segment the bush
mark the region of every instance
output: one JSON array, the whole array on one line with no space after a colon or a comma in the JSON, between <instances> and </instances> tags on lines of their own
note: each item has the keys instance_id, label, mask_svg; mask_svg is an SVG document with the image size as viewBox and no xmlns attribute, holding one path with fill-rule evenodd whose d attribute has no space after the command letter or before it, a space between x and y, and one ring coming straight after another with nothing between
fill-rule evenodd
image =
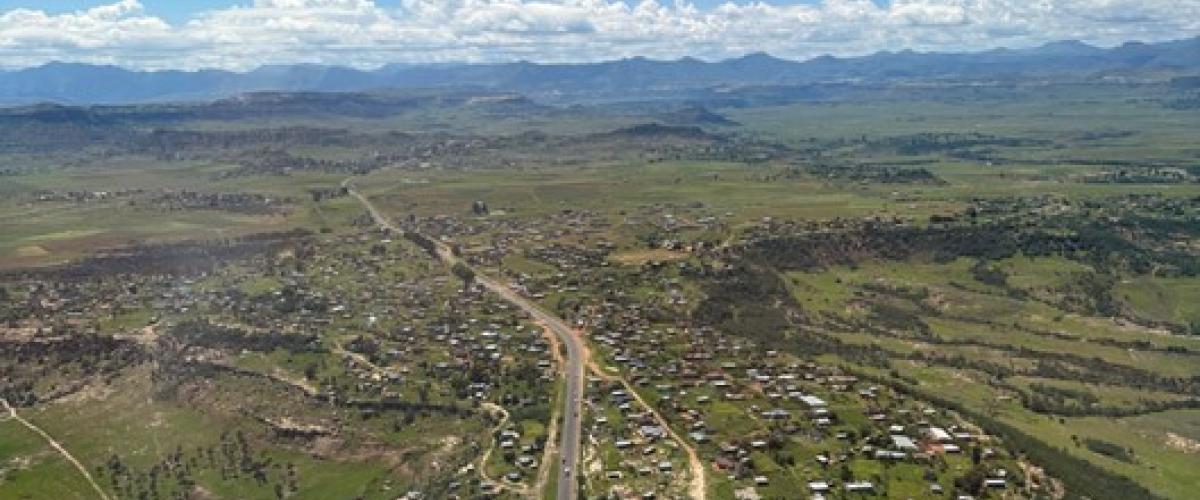
<instances>
[{"instance_id":1,"label":"bush","mask_svg":"<svg viewBox=\"0 0 1200 500\"><path fill-rule=\"evenodd\" d=\"M1084 440L1085 446L1092 452L1104 455L1114 459L1129 463L1133 463L1134 459L1132 451L1114 443L1092 438L1088 438Z\"/></svg>"},{"instance_id":2,"label":"bush","mask_svg":"<svg viewBox=\"0 0 1200 500\"><path fill-rule=\"evenodd\" d=\"M451 272L468 284L474 281L475 273L469 266L461 262L456 262L452 267Z\"/></svg>"}]
</instances>

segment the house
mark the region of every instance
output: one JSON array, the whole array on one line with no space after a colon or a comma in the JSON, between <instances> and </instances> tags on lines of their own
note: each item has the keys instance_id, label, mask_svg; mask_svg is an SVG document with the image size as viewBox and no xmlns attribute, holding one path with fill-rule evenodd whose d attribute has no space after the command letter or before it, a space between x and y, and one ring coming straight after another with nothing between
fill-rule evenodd
<instances>
[{"instance_id":1,"label":"house","mask_svg":"<svg viewBox=\"0 0 1200 500\"><path fill-rule=\"evenodd\" d=\"M917 449L916 443L909 437L901 435L890 436L895 447L901 450L912 451Z\"/></svg>"},{"instance_id":2,"label":"house","mask_svg":"<svg viewBox=\"0 0 1200 500\"><path fill-rule=\"evenodd\" d=\"M723 470L732 470L736 466L736 462L732 459L728 457L720 456L715 459L715 464L718 469Z\"/></svg>"},{"instance_id":3,"label":"house","mask_svg":"<svg viewBox=\"0 0 1200 500\"><path fill-rule=\"evenodd\" d=\"M874 458L878 460L901 460L907 457L907 453L900 451L878 450L874 452Z\"/></svg>"},{"instance_id":4,"label":"house","mask_svg":"<svg viewBox=\"0 0 1200 500\"><path fill-rule=\"evenodd\" d=\"M761 498L753 487L748 487L734 491L734 496L735 500L761 500Z\"/></svg>"},{"instance_id":5,"label":"house","mask_svg":"<svg viewBox=\"0 0 1200 500\"><path fill-rule=\"evenodd\" d=\"M647 439L654 440L662 438L665 432L662 428L656 425L644 425L638 430L641 436Z\"/></svg>"},{"instance_id":6,"label":"house","mask_svg":"<svg viewBox=\"0 0 1200 500\"><path fill-rule=\"evenodd\" d=\"M855 481L853 482L849 482L844 485L845 490L848 492L869 492L873 491L873 483L866 481Z\"/></svg>"},{"instance_id":7,"label":"house","mask_svg":"<svg viewBox=\"0 0 1200 500\"><path fill-rule=\"evenodd\" d=\"M769 420L774 420L787 419L790 415L789 411L782 409L772 409L761 413L762 417Z\"/></svg>"},{"instance_id":8,"label":"house","mask_svg":"<svg viewBox=\"0 0 1200 500\"><path fill-rule=\"evenodd\" d=\"M812 408L824 407L828 404L823 400L815 396L809 395L805 395L800 397L800 401Z\"/></svg>"},{"instance_id":9,"label":"house","mask_svg":"<svg viewBox=\"0 0 1200 500\"><path fill-rule=\"evenodd\" d=\"M929 427L926 431L926 436L929 440L940 443L946 443L952 441L951 435L944 429L934 426L936 427Z\"/></svg>"}]
</instances>

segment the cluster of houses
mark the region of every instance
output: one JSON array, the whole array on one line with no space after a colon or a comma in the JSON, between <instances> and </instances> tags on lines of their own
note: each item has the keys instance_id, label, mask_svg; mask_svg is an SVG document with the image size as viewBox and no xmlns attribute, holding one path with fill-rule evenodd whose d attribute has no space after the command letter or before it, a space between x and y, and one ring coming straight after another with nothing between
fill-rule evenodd
<instances>
[{"instance_id":1,"label":"cluster of houses","mask_svg":"<svg viewBox=\"0 0 1200 500\"><path fill-rule=\"evenodd\" d=\"M693 324L687 315L689 296L677 277L682 262L668 267L654 262L635 268L609 265L617 246L607 239L614 222L589 210L563 210L537 219L503 217L503 209L492 208L476 217L411 217L402 224L451 244L469 263L501 271L524 293L538 299L554 294L574 297L561 313L588 333L598 365L625 378L651 407L643 406L624 386L598 377L589 380L585 453L585 479L592 492L621 497L672 498L684 494L688 476L683 445L696 449L711 474L734 484L738 498L770 497L803 488L812 497L886 494L888 477L858 471L857 462L968 468L976 458L996 464L985 485L994 489L1011 488L1011 457L965 421L835 367L763 349L748 340ZM461 283L411 245L364 231L298 250L291 259L266 259L182 281L171 277L140 277L105 295L71 288L95 284L46 284L30 295L46 311L87 314L148 309L170 315L201 314L256 329L321 336L337 362L304 375L336 399L416 401L432 405L493 403L515 414L546 415L529 409L548 408L556 375L548 343L516 310L478 286ZM486 474L513 485L528 481L544 461L545 436L529 433L519 420L499 428L491 443L496 451L483 466ZM621 223L649 224L668 236L656 244L685 252L710 251L673 235L722 227L724 217L708 214L706 207L652 206L624 216ZM799 230L823 231L860 224L906 224L898 220L795 223L764 219L749 235ZM538 264L542 271L508 269L506 259L515 254ZM951 491L955 486L940 476L928 485L931 492ZM484 482L483 492L500 493L502 485ZM271 285L257 290L246 283L266 278ZM687 442L676 442L672 429Z\"/></svg>"},{"instance_id":2,"label":"cluster of houses","mask_svg":"<svg viewBox=\"0 0 1200 500\"><path fill-rule=\"evenodd\" d=\"M742 498L779 497L781 492L801 488L814 498L887 494L890 479L855 464L866 461L885 467L905 462L927 468L948 467L963 475L973 466L971 450L996 467L984 485L990 489L1011 489L1016 485L1006 473L1017 468L1002 447L990 445L992 439L950 412L939 410L832 366L761 349L748 340L691 324L671 305L679 289L673 268L649 264L629 270L607 265L612 248L593 242L586 244L543 244L525 254L548 267L542 274L518 276L519 285L537 299L540 291L567 293L580 298L571 309L559 311L588 332L600 365L624 376L657 409L718 474L733 482ZM665 496L679 484L679 464L657 459L669 447L645 445L661 439L661 427L641 413L622 388L598 392L592 402L595 415L590 432L595 455L610 458L588 476L594 491L623 498ZM931 494L955 490L949 474L926 480ZM778 230L779 221L765 220L760 227L769 231ZM870 221L874 224L905 224L901 221ZM863 222L846 220L842 224L855 225Z\"/></svg>"},{"instance_id":3,"label":"cluster of houses","mask_svg":"<svg viewBox=\"0 0 1200 500\"><path fill-rule=\"evenodd\" d=\"M272 197L254 193L238 193L202 192L187 190L163 189L152 190L144 189L125 189L121 190L92 191L72 190L67 191L47 190L35 190L28 195L31 200L38 203L59 203L88 204L112 202L118 201L129 206L148 210L163 211L173 211L195 209L232 211L240 213L263 214L280 212L296 201L287 197Z\"/></svg>"},{"instance_id":4,"label":"cluster of houses","mask_svg":"<svg viewBox=\"0 0 1200 500\"><path fill-rule=\"evenodd\" d=\"M589 472L588 480L593 491L625 498L676 498L684 496L690 476L685 457L679 445L648 408L642 405L622 384L593 377L589 381L589 394L586 402L589 418L584 465Z\"/></svg>"}]
</instances>

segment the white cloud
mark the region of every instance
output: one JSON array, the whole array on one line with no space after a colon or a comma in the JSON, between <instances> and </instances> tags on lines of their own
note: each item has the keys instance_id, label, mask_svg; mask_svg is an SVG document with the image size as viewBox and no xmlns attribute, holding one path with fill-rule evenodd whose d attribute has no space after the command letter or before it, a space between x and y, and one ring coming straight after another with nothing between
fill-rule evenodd
<instances>
[{"instance_id":1,"label":"white cloud","mask_svg":"<svg viewBox=\"0 0 1200 500\"><path fill-rule=\"evenodd\" d=\"M947 1L943 2L931 1L897 0L892 6L888 14L891 19L907 24L922 26L953 25L961 25L969 22L966 10L961 1Z\"/></svg>"},{"instance_id":2,"label":"white cloud","mask_svg":"<svg viewBox=\"0 0 1200 500\"><path fill-rule=\"evenodd\" d=\"M53 15L34 9L17 9L0 13L0 67L33 66L54 60L117 64L140 68L207 68L248 69L259 65L306 62L369 67L395 62L539 60L543 61L586 61L640 55L659 58L694 56L713 60L758 51L799 59L822 54L849 55L906 48L918 50L974 50L1002 46L1027 46L1067 37L1107 45L1133 39L1149 41L1193 36L1200 33L1200 0L895 0L883 8L868 0L825 0L817 5L726 4L704 11L683 0L645 0L628 4L615 0L403 0L397 8L385 8L370 0L255 0L251 5L202 12L189 21L173 25L147 13L138 0L122 1L73 13Z\"/></svg>"}]
</instances>

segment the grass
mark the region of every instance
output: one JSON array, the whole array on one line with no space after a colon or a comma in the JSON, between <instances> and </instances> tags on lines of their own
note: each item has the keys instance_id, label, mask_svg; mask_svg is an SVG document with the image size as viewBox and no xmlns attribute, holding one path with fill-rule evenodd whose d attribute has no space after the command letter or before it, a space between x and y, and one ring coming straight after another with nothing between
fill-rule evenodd
<instances>
[{"instance_id":1,"label":"grass","mask_svg":"<svg viewBox=\"0 0 1200 500\"><path fill-rule=\"evenodd\" d=\"M411 172L376 171L360 183L380 206L392 214L414 213L425 216L440 214L466 214L474 200L485 200L493 210L502 208L509 217L527 217L544 215L566 209L587 209L617 217L619 212L645 206L703 204L712 214L732 213L734 223L754 221L767 217L827 219L840 216L866 215L882 211L888 203L868 193L837 188L815 181L768 182L751 179L756 169L729 162L671 162L562 169L535 169L515 171L462 173L434 171L415 175ZM919 214L940 213L959 205L955 202L930 200L892 208L896 212Z\"/></svg>"},{"instance_id":2,"label":"grass","mask_svg":"<svg viewBox=\"0 0 1200 500\"><path fill-rule=\"evenodd\" d=\"M610 258L621 265L638 266L650 262L665 262L681 260L688 258L688 254L684 252L673 251L665 249L650 249L646 250L632 250L613 254Z\"/></svg>"},{"instance_id":3,"label":"grass","mask_svg":"<svg viewBox=\"0 0 1200 500\"><path fill-rule=\"evenodd\" d=\"M1007 283L1014 288L1034 292L1038 290L1048 290L1068 285L1074 275L1091 271L1089 266L1061 257L1014 257L999 261L995 264L1008 275Z\"/></svg>"},{"instance_id":4,"label":"grass","mask_svg":"<svg viewBox=\"0 0 1200 500\"><path fill-rule=\"evenodd\" d=\"M213 211L189 211L165 213L141 209L117 203L103 203L98 205L35 207L20 210L19 214L4 222L5 230L0 236L0 263L9 267L62 261L90 254L102 249L123 247L135 242L195 239L217 239L252 233L280 230L297 224L289 222L289 217L245 215Z\"/></svg>"},{"instance_id":5,"label":"grass","mask_svg":"<svg viewBox=\"0 0 1200 500\"><path fill-rule=\"evenodd\" d=\"M147 326L155 316L155 312L149 308L140 308L129 311L125 311L114 315L101 321L99 325L99 330L104 332L119 333L129 333L133 330Z\"/></svg>"},{"instance_id":6,"label":"grass","mask_svg":"<svg viewBox=\"0 0 1200 500\"><path fill-rule=\"evenodd\" d=\"M51 498L78 499L90 498L94 495L90 486L74 467L38 435L5 414L0 420L0 461L0 482L6 498ZM56 481L45 481L46 477L55 477Z\"/></svg>"},{"instance_id":7,"label":"grass","mask_svg":"<svg viewBox=\"0 0 1200 500\"><path fill-rule=\"evenodd\" d=\"M1035 377L1027 377L1021 376L1008 379L1011 384L1028 389L1030 385L1037 384L1077 391L1084 391L1094 395L1098 398L1100 404L1115 407L1136 407L1144 401L1177 401L1186 400L1187 396L1161 391L1157 391L1110 385L1090 384L1073 381Z\"/></svg>"},{"instance_id":8,"label":"grass","mask_svg":"<svg viewBox=\"0 0 1200 500\"><path fill-rule=\"evenodd\" d=\"M838 339L857 344L878 346L899 356L917 351L962 356L969 360L1002 361L1016 368L1033 368L1033 360L1007 353L1004 348L1017 347L1050 354L1064 353L1103 360L1172 377L1188 377L1196 375L1195 356L1104 344L1096 341L1147 342L1158 347L1173 346L1195 349L1196 339L1159 334L1142 328L1069 314L1039 302L1015 300L986 285L975 283L969 273L970 262L961 260L947 264L912 262L863 265L855 269L835 268L819 273L789 273L791 292L806 309L848 315L848 304L863 297L855 294L864 284L881 282L927 290L939 296L944 310L966 318L987 319L985 324L923 314L924 319L941 339L977 343L970 345L932 345L920 341L854 332L836 333ZM1194 410L1174 410L1118 419L1091 417L1057 419L1037 415L1023 408L1015 397L989 385L990 376L973 370L897 360L891 365L926 389L1009 422L1057 447L1133 479L1168 498L1185 498L1197 484L1194 476L1184 472L1195 468L1198 457L1183 432L1197 433ZM1147 278L1126 282L1116 293L1138 310L1165 320L1186 317L1195 280ZM1009 285L1028 290L1057 288L1068 282L1073 274L1087 271L1087 267L1059 259L1017 257L996 263L1009 275ZM1093 393L1103 406L1138 407L1143 400L1179 401L1183 395L1127 387L1086 384L1062 380L1016 377L1006 381L1024 389L1034 382ZM1135 451L1134 463L1126 463L1074 446L1070 434L1112 442ZM899 480L888 483L888 493L917 496L920 492L907 490L921 481ZM1081 337L1077 340L1032 334L1016 325Z\"/></svg>"},{"instance_id":9,"label":"grass","mask_svg":"<svg viewBox=\"0 0 1200 500\"><path fill-rule=\"evenodd\" d=\"M1116 286L1114 295L1127 304L1138 316L1155 321L1185 325L1200 324L1200 280L1192 278L1172 278L1144 276L1125 280Z\"/></svg>"},{"instance_id":10,"label":"grass","mask_svg":"<svg viewBox=\"0 0 1200 500\"><path fill-rule=\"evenodd\" d=\"M1175 410L1136 417L1115 419L1099 417L1067 418L1062 421L1045 417L1028 415L1013 415L1005 419L1049 443L1115 472L1128 475L1151 489L1169 498L1188 498L1200 483L1194 472L1200 465L1200 456L1168 446L1168 433L1189 433L1194 437L1200 421L1200 410ZM1094 453L1083 446L1075 446L1072 435L1077 436L1081 441L1085 438L1101 439L1133 450L1135 459L1132 464Z\"/></svg>"},{"instance_id":11,"label":"grass","mask_svg":"<svg viewBox=\"0 0 1200 500\"><path fill-rule=\"evenodd\" d=\"M1078 179L1117 161L1193 161L1200 114L1164 110L1129 89L1056 87L1019 99L839 102L720 110L745 125L731 128L736 134L822 148L826 158L885 165L916 160L946 183L937 185L851 183L808 177L770 178L793 164L816 161L803 155L776 162L598 160L584 165L481 171L431 169L375 171L356 183L390 215L453 215L480 227L489 221L538 222L567 210L590 210L611 224L602 236L621 246L612 261L633 268L648 261L684 258L680 253L647 248L642 239L653 233L722 241L765 218L823 220L877 215L911 217L922 223L931 215L958 211L974 199L1050 195L1076 201L1097 200L1137 193L1179 197L1200 196L1200 185L1083 184ZM969 363L996 362L1018 370L1035 367L1039 355L1068 354L1172 377L1195 377L1196 355L1162 352L1166 346L1196 351L1198 340L1064 311L1053 305L1062 289L1093 268L1068 259L1019 256L991 263L1007 274L1007 286L1033 295L1027 300L973 279L970 258L942 264L921 259L788 273L784 282L805 313L864 319L878 303L921 317L938 339L920 339L912 331L832 333L844 343L882 348L892 356L889 370L964 405L991 414L1077 456L1133 478L1165 496L1184 499L1197 488L1198 455L1186 445L1200 438L1200 411L1176 410L1116 419L1096 417L1052 418L1025 410L1004 385L1028 388L1033 382L1094 393L1104 405L1133 406L1143 399L1178 400L1181 394L1030 376L1009 377L1000 384ZM52 160L20 158L45 168L0 182L0 267L11 268L54 263L140 242L215 239L297 227L342 231L363 211L351 198L311 203L307 190L336 186L344 175L319 173L217 178L235 166L223 162L167 161L135 157L94 158L81 167L59 168ZM90 467L119 452L132 466L149 467L176 446L211 446L227 428L262 434L262 425L216 408L194 407L157 398L145 379L117 378L109 392L28 411L30 417L58 437ZM531 129L576 134L607 130L639 121L642 117L536 113L496 118L474 110L424 110L385 120L335 118L321 124L358 131L409 130L508 135ZM37 190L119 191L125 189L249 192L296 199L287 215L253 216L213 210L162 212L132 206L121 200L82 204L33 201ZM264 454L299 465L304 498L396 497L429 469L397 472L371 460L317 459L294 447L267 444ZM68 499L87 489L59 457L8 421L0 421L0 471L5 495ZM1113 295L1131 314L1146 320L1184 325L1200 321L1200 283L1193 278L1123 277ZM996 147L1004 161L994 164L938 153L910 157L855 142L923 132L977 133L1052 141L1048 146ZM355 440L374 438L431 462L437 440L447 435L483 435L480 421L423 420L394 433L382 422L362 422ZM813 469L812 455L832 448L829 444L789 443L798 465L786 468L760 452L753 459L771 479L767 494L786 498L804 490L803 482L829 473ZM709 396L712 403L697 406L720 439L762 433L764 425L745 410L748 404L770 404L757 396L742 404L726 401L710 387L690 389L688 397ZM856 478L874 478L891 497L925 497L927 484L915 467L855 459L850 464ZM249 381L221 380L221 387L238 406L320 415ZM240 356L238 366L299 376L315 356L273 354ZM198 479L207 490L224 497L269 498L272 492L244 480L225 480L204 471ZM341 297L357 297L372 286L356 278L354 265L344 265L324 286ZM1072 434L1134 449L1133 463L1115 461L1075 445ZM282 285L274 276L211 282L213 290L235 287L251 295L270 293ZM99 330L118 333L145 325L155 312L141 309L103 319ZM716 229L669 232L656 224L665 213L690 221L708 215L721 222ZM227 130L296 124L294 119L188 123L183 127ZM503 261L504 269L541 277L556 269L514 253ZM319 158L351 161L362 154L354 149L303 146L292 153ZM833 401L842 427L863 428L868 425L853 404ZM363 311L333 324L344 340L361 332ZM414 282L430 265L384 271L391 282ZM924 301L872 291L878 284L928 292ZM739 484L713 473L709 478L715 497L728 498ZM956 368L917 358L917 353L962 356L968 366ZM1085 141L1080 133L1118 129L1133 131L1133 135ZM474 200L485 200L496 215L481 219L468 216ZM545 431L543 422L522 421L526 438ZM646 287L626 291L639 299L654 299L657 290ZM345 367L329 362L319 375L346 375ZM605 449L606 466L620 467L621 453ZM551 292L547 305L578 296ZM386 329L406 324L409 318L387 319ZM446 359L446 352L425 355L430 363ZM492 235L484 232L470 242L482 245ZM14 467L16 456L31 461Z\"/></svg>"},{"instance_id":12,"label":"grass","mask_svg":"<svg viewBox=\"0 0 1200 500\"><path fill-rule=\"evenodd\" d=\"M256 451L278 463L293 463L298 471L299 498L329 498L347 494L360 495L364 498L393 498L396 494L388 490L414 484L420 479L379 462L346 457L318 458L302 449L262 440L263 428L251 419L181 406L172 401L158 400L141 376L117 378L110 390L42 409L27 411L26 417L55 437L91 470L117 454L124 464L137 470L146 470L177 448L188 451L217 444L223 432L243 431L252 439ZM35 456L37 468L5 477L5 491L28 491L37 498L59 490L39 489L23 482L23 477L41 477L63 467L49 454L17 433L7 433L0 446L0 459L17 456ZM205 490L222 497L266 499L275 497L270 484L260 484L243 475L240 479L223 479L212 469L199 469L195 475L196 482ZM408 435L399 439L407 448L440 447L439 437L461 430L442 418L434 425L420 420L416 427L405 429ZM69 479L79 475L71 470L54 473L62 479L62 492L87 491ZM108 484L107 475L96 478L103 486ZM303 418L303 413L292 411L291 415ZM11 435L19 437L15 442L6 438ZM2 428L15 424L3 421Z\"/></svg>"},{"instance_id":13,"label":"grass","mask_svg":"<svg viewBox=\"0 0 1200 500\"><path fill-rule=\"evenodd\" d=\"M0 234L0 267L18 267L61 262L90 254L97 250L124 247L134 242L219 239L254 233L284 230L297 227L316 228L345 225L346 209L354 206L351 200L335 200L318 205L311 203L308 193L309 188L336 186L344 176L331 174L302 172L287 176L217 179L212 175L223 168L219 165L190 162L177 163L119 157L99 161L86 167L50 170L6 179L0 190L0 222L5 228ZM255 193L294 200L295 204L288 213L269 215L250 215L218 210L164 211L132 205L122 198L82 203L33 201L33 194L39 190L101 192L113 193L138 189L153 193L182 190L230 193Z\"/></svg>"},{"instance_id":14,"label":"grass","mask_svg":"<svg viewBox=\"0 0 1200 500\"><path fill-rule=\"evenodd\" d=\"M1016 98L978 98L940 101L924 99L867 100L830 103L803 103L781 106L720 110L732 119L746 124L743 128L751 132L801 144L810 138L880 137L925 131L938 132L976 132L1006 136L1060 137L1088 130L1122 129L1141 132L1137 136L1095 144L1074 144L1078 149L1095 151L1097 155L1122 151L1141 154L1147 143L1146 136L1152 134L1156 142L1175 147L1187 146L1187 131L1195 129L1200 120L1194 113L1170 112L1156 106L1126 100L1128 90L1061 86L1023 94Z\"/></svg>"}]
</instances>

